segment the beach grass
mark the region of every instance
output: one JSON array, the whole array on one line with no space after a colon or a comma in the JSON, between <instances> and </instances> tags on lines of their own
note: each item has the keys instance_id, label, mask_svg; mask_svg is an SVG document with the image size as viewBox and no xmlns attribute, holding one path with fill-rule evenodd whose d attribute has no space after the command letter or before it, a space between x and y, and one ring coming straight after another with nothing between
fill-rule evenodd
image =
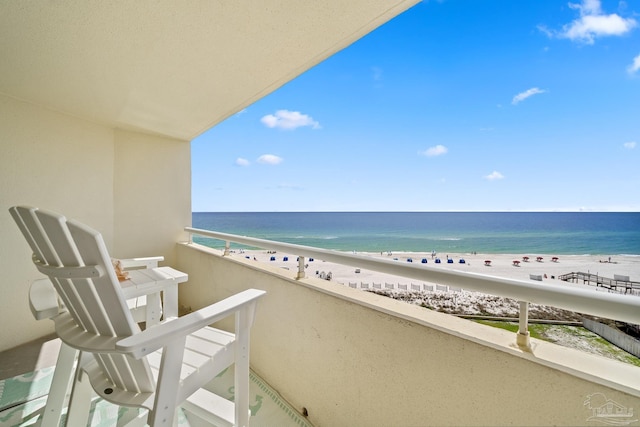
<instances>
[{"instance_id":1,"label":"beach grass","mask_svg":"<svg viewBox=\"0 0 640 427\"><path fill-rule=\"evenodd\" d=\"M529 324L529 331L532 338L540 339L560 345L578 349L634 365L640 367L640 358L637 357L623 350L594 333L583 327L551 324ZM477 320L478 323L507 330L514 333L518 332L518 324L514 322L497 321L489 320Z\"/></svg>"},{"instance_id":2,"label":"beach grass","mask_svg":"<svg viewBox=\"0 0 640 427\"><path fill-rule=\"evenodd\" d=\"M506 330L515 333L517 333L519 326L517 323L511 322L488 320L484 320L480 319L475 321L477 322L486 325ZM546 340L543 334L541 334L540 328L537 328L542 325L530 324L529 329L530 337L538 339Z\"/></svg>"}]
</instances>

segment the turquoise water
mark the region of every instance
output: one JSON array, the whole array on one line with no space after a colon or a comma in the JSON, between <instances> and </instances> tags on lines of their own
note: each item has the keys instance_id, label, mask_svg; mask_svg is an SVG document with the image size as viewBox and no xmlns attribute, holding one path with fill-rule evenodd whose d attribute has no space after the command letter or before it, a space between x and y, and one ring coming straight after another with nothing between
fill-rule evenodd
<instances>
[{"instance_id":1,"label":"turquoise water","mask_svg":"<svg viewBox=\"0 0 640 427\"><path fill-rule=\"evenodd\" d=\"M525 254L534 253L612 255L640 255L640 213L552 212L327 212L287 212L251 213L193 213L193 227L203 229L336 250L371 252L391 251L468 253L468 252ZM222 243L206 239L199 242L216 247L223 247Z\"/></svg>"}]
</instances>

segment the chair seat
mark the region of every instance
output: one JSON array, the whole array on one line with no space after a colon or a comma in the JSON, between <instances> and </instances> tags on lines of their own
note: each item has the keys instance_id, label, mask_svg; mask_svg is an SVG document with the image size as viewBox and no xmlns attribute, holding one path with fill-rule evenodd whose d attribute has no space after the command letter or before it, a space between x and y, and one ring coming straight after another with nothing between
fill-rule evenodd
<instances>
[{"instance_id":1,"label":"chair seat","mask_svg":"<svg viewBox=\"0 0 640 427\"><path fill-rule=\"evenodd\" d=\"M188 377L196 372L200 374L192 378L211 378L218 374L232 364L234 359L234 352L235 334L208 327L197 331L187 337L180 374L180 381L188 381ZM154 393L139 393L118 389L106 375L94 359L82 366L83 370L88 374L92 387L100 397L114 404L151 409L153 407ZM147 359L155 380L157 381L161 366L162 358L162 349L148 355ZM213 399L207 392L194 397L190 407L196 408ZM234 414L233 403L221 406L229 406L231 411L230 416L231 424L233 424ZM116 341L108 340L113 343Z\"/></svg>"}]
</instances>

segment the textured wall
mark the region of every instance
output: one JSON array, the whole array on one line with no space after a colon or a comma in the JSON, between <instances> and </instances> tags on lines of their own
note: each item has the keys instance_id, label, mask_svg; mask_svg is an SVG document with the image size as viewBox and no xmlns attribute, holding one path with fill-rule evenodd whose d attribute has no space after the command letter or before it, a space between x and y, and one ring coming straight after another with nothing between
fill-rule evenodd
<instances>
[{"instance_id":1,"label":"textured wall","mask_svg":"<svg viewBox=\"0 0 640 427\"><path fill-rule=\"evenodd\" d=\"M0 236L0 269L3 273L2 294L0 301L0 350L9 348L36 338L52 330L52 322L46 321L35 322L29 310L27 294L29 285L32 280L41 276L30 261L31 251L8 212L9 207L20 204L29 205L56 211L90 224L101 231L108 245L113 244L113 165L114 161L113 130L101 126L24 103L0 96Z\"/></svg>"},{"instance_id":2,"label":"textured wall","mask_svg":"<svg viewBox=\"0 0 640 427\"><path fill-rule=\"evenodd\" d=\"M9 98L0 95L0 260L0 270L3 274L0 306L0 352L52 332L52 321L35 322L30 313L28 303L28 288L31 281L41 276L30 261L30 249L7 211L10 206L22 204L56 211L85 223L101 232L113 257L163 255L170 264L174 258L175 242L185 238L182 227L191 224L190 183L190 146L188 142L132 132L116 130Z\"/></svg>"},{"instance_id":3,"label":"textured wall","mask_svg":"<svg viewBox=\"0 0 640 427\"><path fill-rule=\"evenodd\" d=\"M113 255L122 258L163 255L167 264L172 264L174 256L175 244L188 238L183 231L184 227L191 225L191 171L190 144L184 141L118 130L115 132L114 199L114 244Z\"/></svg>"},{"instance_id":4,"label":"textured wall","mask_svg":"<svg viewBox=\"0 0 640 427\"><path fill-rule=\"evenodd\" d=\"M591 394L599 393L627 408L639 406L638 368L535 340L533 354L521 351L515 345L515 334L438 313L333 283L312 278L295 281L294 273L241 258L224 258L196 245L178 245L178 267L189 273L190 279L180 290L181 303L194 309L250 287L264 289L268 293L259 303L251 343L251 366L298 409L307 408L310 419L316 425L382 426L387 425L417 426L430 425L586 425L593 411L583 404ZM631 394L619 391L626 387L636 388ZM618 382L617 389L606 386Z\"/></svg>"}]
</instances>

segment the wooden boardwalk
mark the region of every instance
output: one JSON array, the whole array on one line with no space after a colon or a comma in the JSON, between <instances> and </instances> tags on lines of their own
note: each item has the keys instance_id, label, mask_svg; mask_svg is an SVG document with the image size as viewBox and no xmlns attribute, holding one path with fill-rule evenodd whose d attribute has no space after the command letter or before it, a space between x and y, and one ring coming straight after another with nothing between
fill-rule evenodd
<instances>
[{"instance_id":1,"label":"wooden boardwalk","mask_svg":"<svg viewBox=\"0 0 640 427\"><path fill-rule=\"evenodd\" d=\"M614 278L609 278L594 274L581 272L573 272L558 276L558 279L565 281L576 283L581 283L593 286L600 287L616 292L621 293L640 294L640 282L632 281L626 276L622 276L614 275Z\"/></svg>"}]
</instances>

